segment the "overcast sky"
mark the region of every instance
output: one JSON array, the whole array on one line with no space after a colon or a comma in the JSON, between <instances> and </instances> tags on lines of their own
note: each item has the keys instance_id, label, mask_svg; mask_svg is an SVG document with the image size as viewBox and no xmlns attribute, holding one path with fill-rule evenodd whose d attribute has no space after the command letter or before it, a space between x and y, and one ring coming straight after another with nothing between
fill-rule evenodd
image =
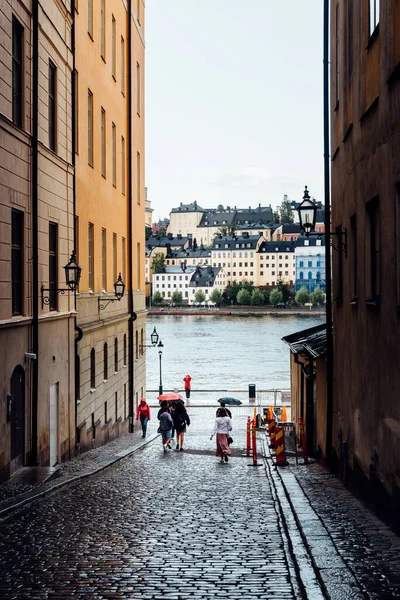
<instances>
[{"instance_id":1,"label":"overcast sky","mask_svg":"<svg viewBox=\"0 0 400 600\"><path fill-rule=\"evenodd\" d=\"M323 139L322 52L323 0L146 0L146 184L154 212L154 221L167 216L173 207L196 200L202 208L212 208L218 205L244 207L270 204L274 207L280 204L284 194L295 200L300 200L305 184L316 199L323 200Z\"/></svg>"}]
</instances>

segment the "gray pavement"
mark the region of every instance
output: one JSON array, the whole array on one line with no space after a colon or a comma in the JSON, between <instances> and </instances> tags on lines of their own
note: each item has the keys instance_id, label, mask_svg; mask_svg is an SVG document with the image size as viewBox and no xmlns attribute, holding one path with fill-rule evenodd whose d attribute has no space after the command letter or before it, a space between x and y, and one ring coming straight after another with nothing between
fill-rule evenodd
<instances>
[{"instance_id":1,"label":"gray pavement","mask_svg":"<svg viewBox=\"0 0 400 600\"><path fill-rule=\"evenodd\" d=\"M215 456L214 443L209 440L215 409L190 407L192 424L188 431L185 451L163 454L154 419L150 424L150 436L143 441L139 432L122 438L63 465L61 477L46 483L26 484L10 482L0 487L0 599L125 598L187 600L189 596L201 600L222 597L248 599L302 598L319 599L400 598L400 539L372 515L336 480L318 465L274 468L263 433L257 434L266 456L256 468L242 454L245 444L245 424L248 408L234 408L234 451L230 463L221 465Z\"/></svg>"}]
</instances>

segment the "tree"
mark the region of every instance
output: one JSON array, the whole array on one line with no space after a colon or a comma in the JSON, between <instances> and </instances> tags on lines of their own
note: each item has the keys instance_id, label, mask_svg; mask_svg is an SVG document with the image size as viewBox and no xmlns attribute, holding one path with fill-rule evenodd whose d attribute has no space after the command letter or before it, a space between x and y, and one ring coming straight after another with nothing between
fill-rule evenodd
<instances>
[{"instance_id":1,"label":"tree","mask_svg":"<svg viewBox=\"0 0 400 600\"><path fill-rule=\"evenodd\" d=\"M204 302L205 300L205 295L203 291L201 290L197 290L195 294L195 302L198 304L200 304Z\"/></svg>"},{"instance_id":2,"label":"tree","mask_svg":"<svg viewBox=\"0 0 400 600\"><path fill-rule=\"evenodd\" d=\"M241 289L247 290L251 294L253 290L254 286L253 281L243 280L240 285Z\"/></svg>"},{"instance_id":3,"label":"tree","mask_svg":"<svg viewBox=\"0 0 400 600\"><path fill-rule=\"evenodd\" d=\"M234 236L235 232L236 232L237 226L234 224L231 224L227 225L220 225L217 230L213 237L215 237L220 235L224 237Z\"/></svg>"},{"instance_id":4,"label":"tree","mask_svg":"<svg viewBox=\"0 0 400 600\"><path fill-rule=\"evenodd\" d=\"M256 306L260 306L264 304L264 295L262 291L258 288L254 288L251 295L251 305Z\"/></svg>"},{"instance_id":5,"label":"tree","mask_svg":"<svg viewBox=\"0 0 400 600\"><path fill-rule=\"evenodd\" d=\"M311 295L311 300L314 306L323 306L325 294L318 286Z\"/></svg>"},{"instance_id":6,"label":"tree","mask_svg":"<svg viewBox=\"0 0 400 600\"><path fill-rule=\"evenodd\" d=\"M251 299L251 294L248 290L244 289L242 289L238 292L237 297L237 303L241 305L250 305Z\"/></svg>"},{"instance_id":7,"label":"tree","mask_svg":"<svg viewBox=\"0 0 400 600\"><path fill-rule=\"evenodd\" d=\"M160 305L163 301L163 297L160 292L158 290L153 294L152 299L153 304L158 305Z\"/></svg>"},{"instance_id":8,"label":"tree","mask_svg":"<svg viewBox=\"0 0 400 600\"><path fill-rule=\"evenodd\" d=\"M277 282L277 288L282 294L282 300L283 302L287 302L290 298L292 294L292 291L288 284L284 282L284 280L279 275Z\"/></svg>"},{"instance_id":9,"label":"tree","mask_svg":"<svg viewBox=\"0 0 400 600\"><path fill-rule=\"evenodd\" d=\"M166 227L162 226L158 229L157 233L157 237L160 238L165 237L167 235L167 231Z\"/></svg>"},{"instance_id":10,"label":"tree","mask_svg":"<svg viewBox=\"0 0 400 600\"><path fill-rule=\"evenodd\" d=\"M278 288L274 288L270 293L270 301L271 305L275 306L283 301L283 295L281 291L280 292Z\"/></svg>"},{"instance_id":11,"label":"tree","mask_svg":"<svg viewBox=\"0 0 400 600\"><path fill-rule=\"evenodd\" d=\"M296 293L295 298L296 303L300 305L304 305L305 303L309 302L309 294L306 287L304 286Z\"/></svg>"},{"instance_id":12,"label":"tree","mask_svg":"<svg viewBox=\"0 0 400 600\"><path fill-rule=\"evenodd\" d=\"M214 289L211 294L210 297L211 302L213 302L216 306L220 306L222 302L222 296L221 292L217 289Z\"/></svg>"},{"instance_id":13,"label":"tree","mask_svg":"<svg viewBox=\"0 0 400 600\"><path fill-rule=\"evenodd\" d=\"M165 271L165 255L159 252L154 255L151 266L153 273L161 273Z\"/></svg>"},{"instance_id":14,"label":"tree","mask_svg":"<svg viewBox=\"0 0 400 600\"><path fill-rule=\"evenodd\" d=\"M284 195L283 201L281 203L280 208L279 206L280 221L282 224L287 223L293 223L294 221L294 217L290 202L287 195Z\"/></svg>"},{"instance_id":15,"label":"tree","mask_svg":"<svg viewBox=\"0 0 400 600\"><path fill-rule=\"evenodd\" d=\"M237 295L241 287L238 282L235 280L230 283L230 285L226 288L225 293L228 302L231 302L236 303L237 299Z\"/></svg>"},{"instance_id":16,"label":"tree","mask_svg":"<svg viewBox=\"0 0 400 600\"><path fill-rule=\"evenodd\" d=\"M270 302L270 290L265 290L263 291L264 299L264 304L269 304Z\"/></svg>"},{"instance_id":17,"label":"tree","mask_svg":"<svg viewBox=\"0 0 400 600\"><path fill-rule=\"evenodd\" d=\"M275 210L274 212L273 210L273 222L274 224L278 224L280 223L280 219L279 210Z\"/></svg>"},{"instance_id":18,"label":"tree","mask_svg":"<svg viewBox=\"0 0 400 600\"><path fill-rule=\"evenodd\" d=\"M181 305L183 296L182 297L182 292L175 290L173 293L171 298L173 303L177 305Z\"/></svg>"}]
</instances>

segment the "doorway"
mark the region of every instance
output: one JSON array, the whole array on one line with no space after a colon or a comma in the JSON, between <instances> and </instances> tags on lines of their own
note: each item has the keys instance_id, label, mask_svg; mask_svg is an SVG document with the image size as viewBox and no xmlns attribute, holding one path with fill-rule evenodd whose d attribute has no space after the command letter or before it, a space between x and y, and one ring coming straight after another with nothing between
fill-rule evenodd
<instances>
[{"instance_id":1,"label":"doorway","mask_svg":"<svg viewBox=\"0 0 400 600\"><path fill-rule=\"evenodd\" d=\"M10 418L11 432L11 445L10 476L23 467L24 461L25 418L25 373L23 367L19 365L14 369L10 382L11 402Z\"/></svg>"},{"instance_id":2,"label":"doorway","mask_svg":"<svg viewBox=\"0 0 400 600\"><path fill-rule=\"evenodd\" d=\"M50 467L54 466L58 462L59 444L59 417L58 419L59 411L59 384L57 383L50 386L50 426L49 430L50 442Z\"/></svg>"}]
</instances>

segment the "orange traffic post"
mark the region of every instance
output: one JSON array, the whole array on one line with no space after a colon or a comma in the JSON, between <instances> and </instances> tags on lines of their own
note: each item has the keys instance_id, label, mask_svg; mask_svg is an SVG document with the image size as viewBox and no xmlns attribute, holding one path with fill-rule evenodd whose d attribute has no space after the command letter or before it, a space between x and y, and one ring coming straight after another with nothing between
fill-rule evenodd
<instances>
[{"instance_id":1,"label":"orange traffic post","mask_svg":"<svg viewBox=\"0 0 400 600\"><path fill-rule=\"evenodd\" d=\"M282 412L281 421L283 422L287 422L287 411L286 406L283 406L282 408Z\"/></svg>"},{"instance_id":2,"label":"orange traffic post","mask_svg":"<svg viewBox=\"0 0 400 600\"><path fill-rule=\"evenodd\" d=\"M308 454L307 447L305 430L305 426L302 419L300 417L299 419L300 437L301 445L303 450L304 464L308 464Z\"/></svg>"},{"instance_id":3,"label":"orange traffic post","mask_svg":"<svg viewBox=\"0 0 400 600\"><path fill-rule=\"evenodd\" d=\"M250 456L251 444L251 420L250 415L247 420L247 436L246 434L247 442L246 446L247 444L246 452L247 456Z\"/></svg>"},{"instance_id":4,"label":"orange traffic post","mask_svg":"<svg viewBox=\"0 0 400 600\"><path fill-rule=\"evenodd\" d=\"M270 438L270 447L273 448L275 447L275 437L276 423L274 419L272 419L269 423L268 427L268 431Z\"/></svg>"},{"instance_id":5,"label":"orange traffic post","mask_svg":"<svg viewBox=\"0 0 400 600\"><path fill-rule=\"evenodd\" d=\"M257 458L256 439L256 428L253 424L252 429L252 459L253 457L252 463L248 466L253 466L257 467L261 465L257 463Z\"/></svg>"},{"instance_id":6,"label":"orange traffic post","mask_svg":"<svg viewBox=\"0 0 400 600\"><path fill-rule=\"evenodd\" d=\"M257 409L258 408L254 407L253 416L253 426L256 427L257 419Z\"/></svg>"},{"instance_id":7,"label":"orange traffic post","mask_svg":"<svg viewBox=\"0 0 400 600\"><path fill-rule=\"evenodd\" d=\"M269 421L273 420L274 416L273 418L273 407L269 406L271 407L268 407L268 421Z\"/></svg>"},{"instance_id":8,"label":"orange traffic post","mask_svg":"<svg viewBox=\"0 0 400 600\"><path fill-rule=\"evenodd\" d=\"M275 433L276 451L275 449L276 455L276 466L285 466L289 464L286 460L285 448L284 435L284 427L277 427Z\"/></svg>"}]
</instances>

